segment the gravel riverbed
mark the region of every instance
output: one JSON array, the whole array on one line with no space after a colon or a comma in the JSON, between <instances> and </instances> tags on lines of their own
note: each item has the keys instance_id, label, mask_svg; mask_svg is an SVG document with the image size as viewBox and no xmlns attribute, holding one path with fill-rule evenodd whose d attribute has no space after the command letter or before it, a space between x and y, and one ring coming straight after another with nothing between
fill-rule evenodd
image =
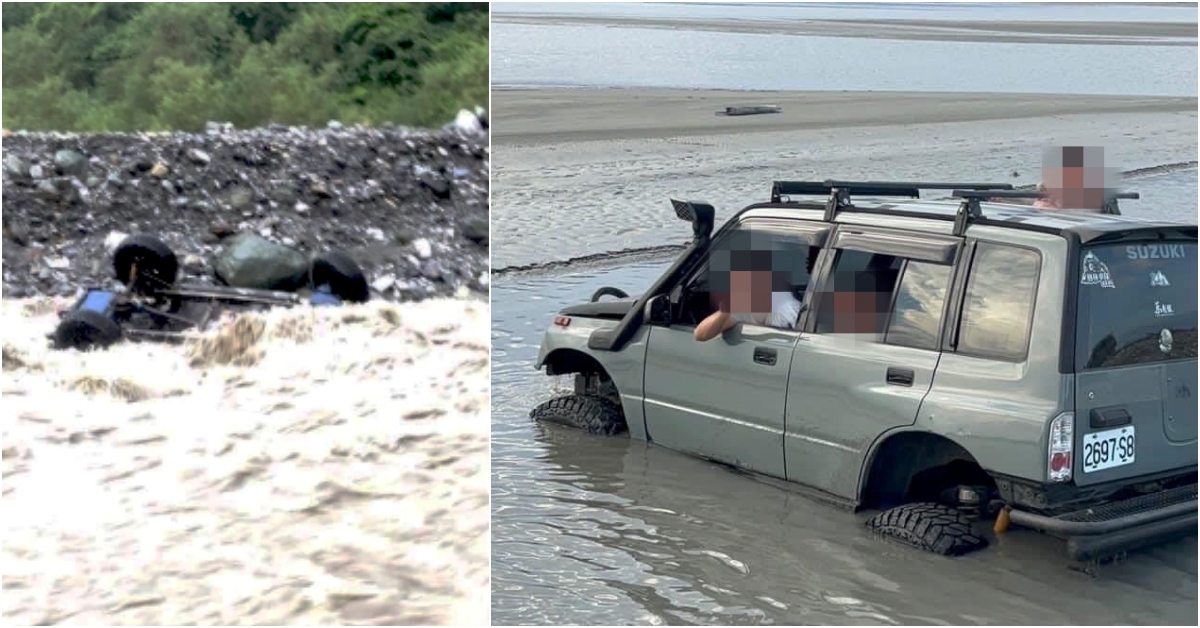
<instances>
[{"instance_id":1,"label":"gravel riverbed","mask_svg":"<svg viewBox=\"0 0 1200 628\"><path fill-rule=\"evenodd\" d=\"M3 141L3 285L5 298L72 295L84 284L106 284L113 277L105 243L112 233L148 232L166 241L181 259L181 280L213 283L211 263L223 240L236 233L252 232L311 256L329 249L344 249L364 267L377 297L393 300L415 300L470 291L486 293L488 282L488 187L490 158L486 130L455 127L433 132L399 128L347 128L334 123L327 129L276 127L237 131L214 123L206 134L115 134L7 133Z\"/></svg>"}]
</instances>

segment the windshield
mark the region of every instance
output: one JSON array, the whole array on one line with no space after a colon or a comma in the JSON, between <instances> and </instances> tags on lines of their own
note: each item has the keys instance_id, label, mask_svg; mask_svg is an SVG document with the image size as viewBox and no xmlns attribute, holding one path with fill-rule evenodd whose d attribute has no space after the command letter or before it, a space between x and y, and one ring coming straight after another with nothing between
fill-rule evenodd
<instances>
[{"instance_id":1,"label":"windshield","mask_svg":"<svg viewBox=\"0 0 1200 628\"><path fill-rule=\"evenodd\" d=\"M1156 242L1110 244L1083 248L1081 252L1077 330L1077 370L1099 369L1190 358L1197 356L1197 242L1155 241Z\"/></svg>"}]
</instances>

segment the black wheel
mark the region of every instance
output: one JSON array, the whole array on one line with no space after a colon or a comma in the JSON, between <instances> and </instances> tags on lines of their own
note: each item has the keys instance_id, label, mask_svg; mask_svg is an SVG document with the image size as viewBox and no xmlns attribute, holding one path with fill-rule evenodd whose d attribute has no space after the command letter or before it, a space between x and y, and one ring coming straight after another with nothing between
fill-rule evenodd
<instances>
[{"instance_id":1,"label":"black wheel","mask_svg":"<svg viewBox=\"0 0 1200 628\"><path fill-rule=\"evenodd\" d=\"M614 435L628 431L621 407L617 403L601 397L589 395L571 394L548 400L532 410L530 415L534 420L559 424L584 430L589 433L603 435Z\"/></svg>"},{"instance_id":2,"label":"black wheel","mask_svg":"<svg viewBox=\"0 0 1200 628\"><path fill-rule=\"evenodd\" d=\"M139 234L128 237L119 245L114 254L113 261L116 277L122 284L141 291L166 288L174 285L177 277L179 265L174 252L162 241L152 236Z\"/></svg>"},{"instance_id":3,"label":"black wheel","mask_svg":"<svg viewBox=\"0 0 1200 628\"><path fill-rule=\"evenodd\" d=\"M73 348L84 350L94 348L105 348L119 341L123 335L120 326L115 321L101 313L93 310L75 310L63 317L55 331L54 339L56 348L62 349Z\"/></svg>"},{"instance_id":4,"label":"black wheel","mask_svg":"<svg viewBox=\"0 0 1200 628\"><path fill-rule=\"evenodd\" d=\"M597 301L604 296L613 296L619 299L626 299L629 295L618 288L607 286L600 288L593 293L591 300L593 302Z\"/></svg>"},{"instance_id":5,"label":"black wheel","mask_svg":"<svg viewBox=\"0 0 1200 628\"><path fill-rule=\"evenodd\" d=\"M987 546L987 541L973 532L970 520L956 509L940 504L929 502L920 502L895 507L878 514L868 520L867 525L879 535L892 538L909 545L945 556L958 556Z\"/></svg>"},{"instance_id":6,"label":"black wheel","mask_svg":"<svg viewBox=\"0 0 1200 628\"><path fill-rule=\"evenodd\" d=\"M347 302L359 303L368 301L370 297L369 288L363 271L354 260L344 253L337 251L329 251L317 257L312 264L311 279L314 288L327 284L336 296Z\"/></svg>"}]
</instances>

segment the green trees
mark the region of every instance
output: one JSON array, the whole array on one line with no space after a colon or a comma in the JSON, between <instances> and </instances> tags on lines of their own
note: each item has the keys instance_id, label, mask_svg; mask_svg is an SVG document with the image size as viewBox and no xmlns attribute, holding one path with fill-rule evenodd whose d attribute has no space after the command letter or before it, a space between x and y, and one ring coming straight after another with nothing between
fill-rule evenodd
<instances>
[{"instance_id":1,"label":"green trees","mask_svg":"<svg viewBox=\"0 0 1200 628\"><path fill-rule=\"evenodd\" d=\"M5 3L3 7L3 125L9 129L99 131L130 130L200 130L206 120L227 120L242 128L273 123L319 125L334 117L347 123L437 125L450 121L458 109L486 105L488 94L488 8L486 3Z\"/></svg>"}]
</instances>

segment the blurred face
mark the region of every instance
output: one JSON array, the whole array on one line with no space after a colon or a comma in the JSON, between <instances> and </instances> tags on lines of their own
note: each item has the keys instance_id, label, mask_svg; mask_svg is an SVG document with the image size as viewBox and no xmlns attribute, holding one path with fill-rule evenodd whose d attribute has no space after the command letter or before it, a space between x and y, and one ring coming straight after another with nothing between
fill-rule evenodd
<instances>
[{"instance_id":1,"label":"blurred face","mask_svg":"<svg viewBox=\"0 0 1200 628\"><path fill-rule=\"evenodd\" d=\"M1050 198L1040 202L1038 206L1066 209L1080 209L1101 211L1105 203L1106 176L1101 149L1095 149L1079 147L1065 147L1057 154L1050 152L1044 160L1042 182Z\"/></svg>"},{"instance_id":2,"label":"blurred face","mask_svg":"<svg viewBox=\"0 0 1200 628\"><path fill-rule=\"evenodd\" d=\"M730 271L730 285L731 293L728 301L731 313L769 313L771 309L771 271Z\"/></svg>"}]
</instances>

